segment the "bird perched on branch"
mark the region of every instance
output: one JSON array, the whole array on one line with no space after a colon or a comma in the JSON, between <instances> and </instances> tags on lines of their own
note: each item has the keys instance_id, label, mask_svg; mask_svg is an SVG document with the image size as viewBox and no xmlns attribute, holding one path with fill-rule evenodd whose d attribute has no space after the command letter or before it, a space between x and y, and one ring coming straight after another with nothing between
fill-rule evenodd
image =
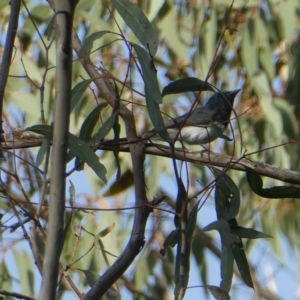
<instances>
[{"instance_id":1,"label":"bird perched on branch","mask_svg":"<svg viewBox=\"0 0 300 300\"><path fill-rule=\"evenodd\" d=\"M234 91L229 91L217 92L209 99L205 105L181 116L172 119L165 122L165 126L170 137L173 140L177 139L182 142L193 145L200 145L209 143L218 138L230 139L223 134L229 123L235 97L240 90L239 89ZM148 139L163 140L153 128L152 130L142 135L142 138Z\"/></svg>"}]
</instances>

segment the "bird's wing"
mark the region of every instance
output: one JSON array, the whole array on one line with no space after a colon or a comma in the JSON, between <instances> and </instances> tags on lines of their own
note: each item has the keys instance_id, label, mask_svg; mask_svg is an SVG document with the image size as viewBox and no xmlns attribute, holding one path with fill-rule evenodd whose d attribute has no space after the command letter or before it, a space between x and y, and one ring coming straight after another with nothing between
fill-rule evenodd
<instances>
[{"instance_id":1,"label":"bird's wing","mask_svg":"<svg viewBox=\"0 0 300 300\"><path fill-rule=\"evenodd\" d=\"M177 128L181 126L184 121L186 126L205 127L207 127L215 118L215 117L218 112L219 111L215 109L213 110L208 107L200 107L191 112L189 116L187 117L188 114L185 114L179 117L169 120L165 123L165 127L168 128Z\"/></svg>"}]
</instances>

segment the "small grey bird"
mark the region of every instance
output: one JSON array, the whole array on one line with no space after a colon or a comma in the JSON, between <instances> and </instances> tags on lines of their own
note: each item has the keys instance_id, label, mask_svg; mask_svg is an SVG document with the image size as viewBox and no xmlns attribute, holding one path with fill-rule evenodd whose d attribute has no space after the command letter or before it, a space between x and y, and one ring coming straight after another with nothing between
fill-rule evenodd
<instances>
[{"instance_id":1,"label":"small grey bird","mask_svg":"<svg viewBox=\"0 0 300 300\"><path fill-rule=\"evenodd\" d=\"M173 140L177 137L181 142L193 145L200 145L209 143L220 137L230 140L229 138L223 135L224 130L226 129L229 123L234 100L240 89L233 91L229 91L217 92L209 99L205 105L194 110L188 115L188 113L165 122L165 126L172 140ZM162 140L161 138L153 128L152 130L142 135L143 138Z\"/></svg>"}]
</instances>

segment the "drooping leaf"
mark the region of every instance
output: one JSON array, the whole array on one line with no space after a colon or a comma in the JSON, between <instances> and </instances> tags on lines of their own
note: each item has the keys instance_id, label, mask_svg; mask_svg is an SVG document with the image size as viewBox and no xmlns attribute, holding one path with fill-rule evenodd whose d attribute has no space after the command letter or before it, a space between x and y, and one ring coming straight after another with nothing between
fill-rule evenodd
<instances>
[{"instance_id":1,"label":"drooping leaf","mask_svg":"<svg viewBox=\"0 0 300 300\"><path fill-rule=\"evenodd\" d=\"M145 85L145 89L146 103L150 118L154 127L157 132L162 138L164 140L168 142L172 142L166 129L164 123L159 107L159 104L162 103L162 98L157 79L155 66L151 57L144 49L137 45L132 43L132 45L136 52L142 69Z\"/></svg>"},{"instance_id":2,"label":"drooping leaf","mask_svg":"<svg viewBox=\"0 0 300 300\"><path fill-rule=\"evenodd\" d=\"M251 228L247 228L240 226L232 226L230 230L231 230L232 233L240 237L241 238L255 239L264 238L272 238L272 236L259 231L255 230Z\"/></svg>"},{"instance_id":3,"label":"drooping leaf","mask_svg":"<svg viewBox=\"0 0 300 300\"><path fill-rule=\"evenodd\" d=\"M84 39L83 44L83 45L80 50L79 55L79 57L88 57L92 49L94 41L101 38L104 35L108 33L113 33L109 31L99 31L93 33Z\"/></svg>"},{"instance_id":4,"label":"drooping leaf","mask_svg":"<svg viewBox=\"0 0 300 300\"><path fill-rule=\"evenodd\" d=\"M115 122L115 118L118 113L118 111L116 111L106 120L105 121L99 129L94 135L92 138L92 143L93 141L97 142L103 140L105 137L109 132L112 128Z\"/></svg>"},{"instance_id":5,"label":"drooping leaf","mask_svg":"<svg viewBox=\"0 0 300 300\"><path fill-rule=\"evenodd\" d=\"M221 279L220 288L221 288L227 292L229 292L231 287L233 275L234 258L233 255L231 247L225 246L227 245L222 244L221 262L220 266L221 270Z\"/></svg>"},{"instance_id":6,"label":"drooping leaf","mask_svg":"<svg viewBox=\"0 0 300 300\"><path fill-rule=\"evenodd\" d=\"M152 56L154 56L157 50L158 46L158 31L154 28L145 15L136 4L134 4L128 0L111 0L111 2L125 22L130 28L134 33L144 47L149 50Z\"/></svg>"},{"instance_id":7,"label":"drooping leaf","mask_svg":"<svg viewBox=\"0 0 300 300\"><path fill-rule=\"evenodd\" d=\"M230 300L230 297L227 291L219 287L210 285L206 285L205 287L209 290L214 297L215 299L220 300Z\"/></svg>"},{"instance_id":8,"label":"drooping leaf","mask_svg":"<svg viewBox=\"0 0 300 300\"><path fill-rule=\"evenodd\" d=\"M90 147L90 146L83 141L77 137L70 133L68 135L68 146L69 150L86 163L90 166L101 180L105 183L107 182L105 175L106 171L105 167L99 161L98 157ZM43 135L51 139L51 126L45 125L35 125L33 126L26 129Z\"/></svg>"},{"instance_id":9,"label":"drooping leaf","mask_svg":"<svg viewBox=\"0 0 300 300\"><path fill-rule=\"evenodd\" d=\"M174 229L176 230L171 231L165 240L163 245L164 247L164 248L160 250L161 255L164 256L166 251L166 248L169 246L173 247L177 244L179 243L180 239L180 233L179 229Z\"/></svg>"},{"instance_id":10,"label":"drooping leaf","mask_svg":"<svg viewBox=\"0 0 300 300\"><path fill-rule=\"evenodd\" d=\"M241 276L243 280L249 287L254 288L250 272L249 266L245 252L243 248L238 245L238 243L233 243L232 247L232 251L234 258L235 261L240 272Z\"/></svg>"},{"instance_id":11,"label":"drooping leaf","mask_svg":"<svg viewBox=\"0 0 300 300\"><path fill-rule=\"evenodd\" d=\"M90 141L92 136L92 133L96 124L99 119L99 112L108 105L106 104L108 103L101 103L101 104L94 108L92 112L87 116L81 127L79 135L79 138L86 142Z\"/></svg>"},{"instance_id":12,"label":"drooping leaf","mask_svg":"<svg viewBox=\"0 0 300 300\"><path fill-rule=\"evenodd\" d=\"M248 167L245 167L247 176L247 178L249 185L253 192L262 197L269 198L279 199L282 198L296 198L300 199L300 188L296 187L286 186L276 186L269 188L263 188L263 182L259 174L254 170Z\"/></svg>"},{"instance_id":13,"label":"drooping leaf","mask_svg":"<svg viewBox=\"0 0 300 300\"><path fill-rule=\"evenodd\" d=\"M134 184L134 180L132 171L129 169L127 169L122 175L120 179L115 181L104 194L104 197L107 197L114 196L126 190Z\"/></svg>"},{"instance_id":14,"label":"drooping leaf","mask_svg":"<svg viewBox=\"0 0 300 300\"><path fill-rule=\"evenodd\" d=\"M178 189L176 201L176 213L174 217L174 223L176 228L180 228L180 217L182 208L187 198L187 192L181 178L177 178L177 183Z\"/></svg>"},{"instance_id":15,"label":"drooping leaf","mask_svg":"<svg viewBox=\"0 0 300 300\"><path fill-rule=\"evenodd\" d=\"M132 47L133 46L138 57L138 59L142 69L143 77L146 86L152 94L153 95L151 100L154 100L157 104L161 104L162 102L162 98L157 77L157 71L155 67L153 59L149 53L137 44L131 43Z\"/></svg>"},{"instance_id":16,"label":"drooping leaf","mask_svg":"<svg viewBox=\"0 0 300 300\"><path fill-rule=\"evenodd\" d=\"M39 166L42 162L44 158L48 148L48 144L49 142L45 139L42 144L37 154L36 159L36 165Z\"/></svg>"},{"instance_id":17,"label":"drooping leaf","mask_svg":"<svg viewBox=\"0 0 300 300\"><path fill-rule=\"evenodd\" d=\"M188 92L212 91L213 92L215 91L213 87L208 83L197 78L193 77L187 77L189 78L184 78L174 81L170 83L165 87L163 88L162 95L163 97L167 95Z\"/></svg>"},{"instance_id":18,"label":"drooping leaf","mask_svg":"<svg viewBox=\"0 0 300 300\"><path fill-rule=\"evenodd\" d=\"M93 271L90 270L76 269L81 271L85 274L87 281L88 285L91 287L95 284L100 277L101 276L97 273Z\"/></svg>"},{"instance_id":19,"label":"drooping leaf","mask_svg":"<svg viewBox=\"0 0 300 300\"><path fill-rule=\"evenodd\" d=\"M221 237L221 240L223 244L229 247L235 242L239 242L240 241L239 237L231 233L229 224L226 220L222 219L220 219L218 220L213 222L203 228L203 231L207 231L216 230L218 231Z\"/></svg>"},{"instance_id":20,"label":"drooping leaf","mask_svg":"<svg viewBox=\"0 0 300 300\"><path fill-rule=\"evenodd\" d=\"M213 169L214 174L217 180L215 191L215 198L217 217L219 218L223 217L226 221L234 218L237 216L240 206L240 192L238 188L233 181L227 174L222 174L218 169Z\"/></svg>"},{"instance_id":21,"label":"drooping leaf","mask_svg":"<svg viewBox=\"0 0 300 300\"><path fill-rule=\"evenodd\" d=\"M86 91L86 90L93 80L89 79L88 80L84 80L80 82L72 89L71 94L71 103L70 112L72 112L76 105L77 105L81 102Z\"/></svg>"},{"instance_id":22,"label":"drooping leaf","mask_svg":"<svg viewBox=\"0 0 300 300\"><path fill-rule=\"evenodd\" d=\"M95 237L95 238L104 237L108 234L114 229L115 225L115 223L111 223L113 224L109 226L99 232Z\"/></svg>"}]
</instances>

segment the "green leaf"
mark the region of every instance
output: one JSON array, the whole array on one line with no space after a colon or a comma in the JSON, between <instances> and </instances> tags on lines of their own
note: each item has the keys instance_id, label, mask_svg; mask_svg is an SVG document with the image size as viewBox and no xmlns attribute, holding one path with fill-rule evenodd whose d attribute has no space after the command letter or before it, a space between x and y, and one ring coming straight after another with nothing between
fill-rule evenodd
<instances>
[{"instance_id":1,"label":"green leaf","mask_svg":"<svg viewBox=\"0 0 300 300\"><path fill-rule=\"evenodd\" d=\"M118 111L116 111L106 120L92 138L92 142L95 141L97 142L103 140L105 137L109 132L112 128L115 122L115 119L118 114Z\"/></svg>"},{"instance_id":2,"label":"green leaf","mask_svg":"<svg viewBox=\"0 0 300 300\"><path fill-rule=\"evenodd\" d=\"M86 142L90 141L92 136L92 133L96 124L99 119L99 112L108 105L106 104L108 103L101 103L101 104L94 108L93 110L87 117L83 123L80 130L79 137L81 139Z\"/></svg>"},{"instance_id":3,"label":"green leaf","mask_svg":"<svg viewBox=\"0 0 300 300\"><path fill-rule=\"evenodd\" d=\"M214 88L208 83L197 78L193 77L187 77L189 78L185 78L174 81L170 83L165 87L163 88L162 95L163 97L167 95L187 92L191 92L210 91L215 92Z\"/></svg>"},{"instance_id":4,"label":"green leaf","mask_svg":"<svg viewBox=\"0 0 300 300\"><path fill-rule=\"evenodd\" d=\"M233 181L227 174L223 174L217 169L213 169L214 175L217 180L215 191L215 203L217 215L218 219L222 217L226 220L232 219L236 217L239 211L240 205L240 192L238 188Z\"/></svg>"},{"instance_id":5,"label":"green leaf","mask_svg":"<svg viewBox=\"0 0 300 300\"><path fill-rule=\"evenodd\" d=\"M86 90L92 82L94 80L89 79L88 80L84 80L80 82L72 89L71 94L71 102L70 113L72 112L76 105L78 105L82 100L84 96Z\"/></svg>"},{"instance_id":6,"label":"green leaf","mask_svg":"<svg viewBox=\"0 0 300 300\"><path fill-rule=\"evenodd\" d=\"M177 178L177 183L178 189L176 201L176 213L174 217L174 224L176 228L180 228L180 218L182 207L186 201L187 199L187 192L181 178Z\"/></svg>"},{"instance_id":7,"label":"green leaf","mask_svg":"<svg viewBox=\"0 0 300 300\"><path fill-rule=\"evenodd\" d=\"M134 4L128 0L111 0L111 2L125 22L130 28L139 40L144 47L149 50L152 56L154 56L157 50L158 46L158 31L154 28L145 15L139 8L136 4Z\"/></svg>"},{"instance_id":8,"label":"green leaf","mask_svg":"<svg viewBox=\"0 0 300 300\"><path fill-rule=\"evenodd\" d=\"M203 243L202 237L198 234L195 234L192 241L192 252L197 263L197 269L199 272L200 277L204 285L205 284L206 286L207 282L207 260L205 254L205 249L206 249Z\"/></svg>"},{"instance_id":9,"label":"green leaf","mask_svg":"<svg viewBox=\"0 0 300 300\"><path fill-rule=\"evenodd\" d=\"M207 231L216 230L218 231L221 237L222 244L223 244L228 247L230 247L233 243L237 242L241 242L240 241L239 237L231 233L229 224L226 220L222 219L220 219L218 220L213 222L203 228L203 231Z\"/></svg>"},{"instance_id":10,"label":"green leaf","mask_svg":"<svg viewBox=\"0 0 300 300\"><path fill-rule=\"evenodd\" d=\"M171 231L165 240L163 244L164 248L160 250L161 255L164 256L166 251L166 248L170 246L172 248L179 243L180 239L180 233L179 229L174 229L176 230Z\"/></svg>"},{"instance_id":11,"label":"green leaf","mask_svg":"<svg viewBox=\"0 0 300 300\"><path fill-rule=\"evenodd\" d=\"M95 237L95 238L104 237L108 234L114 229L115 225L115 223L111 223L113 224L109 226L104 229L98 233Z\"/></svg>"},{"instance_id":12,"label":"green leaf","mask_svg":"<svg viewBox=\"0 0 300 300\"><path fill-rule=\"evenodd\" d=\"M44 140L37 154L36 159L36 166L40 166L44 158L48 148L48 141L46 140Z\"/></svg>"},{"instance_id":13,"label":"green leaf","mask_svg":"<svg viewBox=\"0 0 300 300\"><path fill-rule=\"evenodd\" d=\"M231 247L227 247L226 245L222 244L221 263L220 267L221 269L221 280L220 287L224 290L228 292L229 292L231 287L233 275L233 271L234 259Z\"/></svg>"},{"instance_id":14,"label":"green leaf","mask_svg":"<svg viewBox=\"0 0 300 300\"><path fill-rule=\"evenodd\" d=\"M283 121L283 128L284 132L288 137L291 140L296 138L298 131L298 126L297 119L296 119L293 107L289 105L288 104L287 100L286 100L282 98L274 98L274 104L280 113Z\"/></svg>"},{"instance_id":15,"label":"green leaf","mask_svg":"<svg viewBox=\"0 0 300 300\"><path fill-rule=\"evenodd\" d=\"M300 199L300 188L296 187L286 186L277 186L269 188L263 188L263 182L259 174L254 170L248 167L245 167L247 176L247 178L249 185L253 192L262 197L269 198L279 199L282 198L296 198Z\"/></svg>"},{"instance_id":16,"label":"green leaf","mask_svg":"<svg viewBox=\"0 0 300 300\"><path fill-rule=\"evenodd\" d=\"M114 196L126 190L134 184L134 179L133 175L132 170L128 169L123 173L120 179L112 183L112 184L109 188L104 194L103 196L105 197L109 197Z\"/></svg>"},{"instance_id":17,"label":"green leaf","mask_svg":"<svg viewBox=\"0 0 300 300\"><path fill-rule=\"evenodd\" d=\"M152 96L151 100L154 100L157 104L161 104L162 102L162 98L157 77L157 71L154 64L153 59L150 54L137 44L131 43L132 47L133 46L138 57L138 59L142 69L143 77L145 84L146 88L144 89L148 88L149 92L151 92ZM147 96L146 99L147 101Z\"/></svg>"},{"instance_id":18,"label":"green leaf","mask_svg":"<svg viewBox=\"0 0 300 300\"><path fill-rule=\"evenodd\" d=\"M83 45L80 50L79 55L79 57L88 57L92 49L94 41L101 38L104 35L108 33L114 33L109 31L105 30L107 31L101 31L95 32L84 39Z\"/></svg>"},{"instance_id":19,"label":"green leaf","mask_svg":"<svg viewBox=\"0 0 300 300\"><path fill-rule=\"evenodd\" d=\"M136 44L132 43L132 45L136 52L142 69L145 85L145 89L146 103L150 118L154 127L157 132L162 138L164 140L170 143L171 140L166 129L165 128L164 121L161 114L158 103L162 103L162 98L157 79L155 66L151 57L145 50Z\"/></svg>"},{"instance_id":20,"label":"green leaf","mask_svg":"<svg viewBox=\"0 0 300 300\"><path fill-rule=\"evenodd\" d=\"M90 270L76 269L82 271L85 275L89 286L92 287L97 281L100 277L101 276L97 273L93 271Z\"/></svg>"},{"instance_id":21,"label":"green leaf","mask_svg":"<svg viewBox=\"0 0 300 300\"><path fill-rule=\"evenodd\" d=\"M244 249L237 244L238 243L233 243L232 248L233 255L238 268L240 272L241 276L243 280L249 287L254 288L252 280L248 263Z\"/></svg>"},{"instance_id":22,"label":"green leaf","mask_svg":"<svg viewBox=\"0 0 300 300\"><path fill-rule=\"evenodd\" d=\"M90 166L101 180L105 183L107 182L105 175L106 171L105 167L99 161L98 157L90 147L90 146L83 141L77 137L70 133L68 135L68 147L70 151L79 158ZM43 135L50 139L51 139L51 135L52 131L51 126L47 125L35 125L26 129Z\"/></svg>"},{"instance_id":23,"label":"green leaf","mask_svg":"<svg viewBox=\"0 0 300 300\"><path fill-rule=\"evenodd\" d=\"M220 300L230 300L230 297L227 291L223 289L216 286L208 285L204 286L209 290L214 297L215 299Z\"/></svg>"},{"instance_id":24,"label":"green leaf","mask_svg":"<svg viewBox=\"0 0 300 300\"><path fill-rule=\"evenodd\" d=\"M241 238L255 239L264 238L272 238L272 236L259 231L255 230L251 228L247 228L240 226L232 226L230 230L231 230L232 233L240 237Z\"/></svg>"}]
</instances>

